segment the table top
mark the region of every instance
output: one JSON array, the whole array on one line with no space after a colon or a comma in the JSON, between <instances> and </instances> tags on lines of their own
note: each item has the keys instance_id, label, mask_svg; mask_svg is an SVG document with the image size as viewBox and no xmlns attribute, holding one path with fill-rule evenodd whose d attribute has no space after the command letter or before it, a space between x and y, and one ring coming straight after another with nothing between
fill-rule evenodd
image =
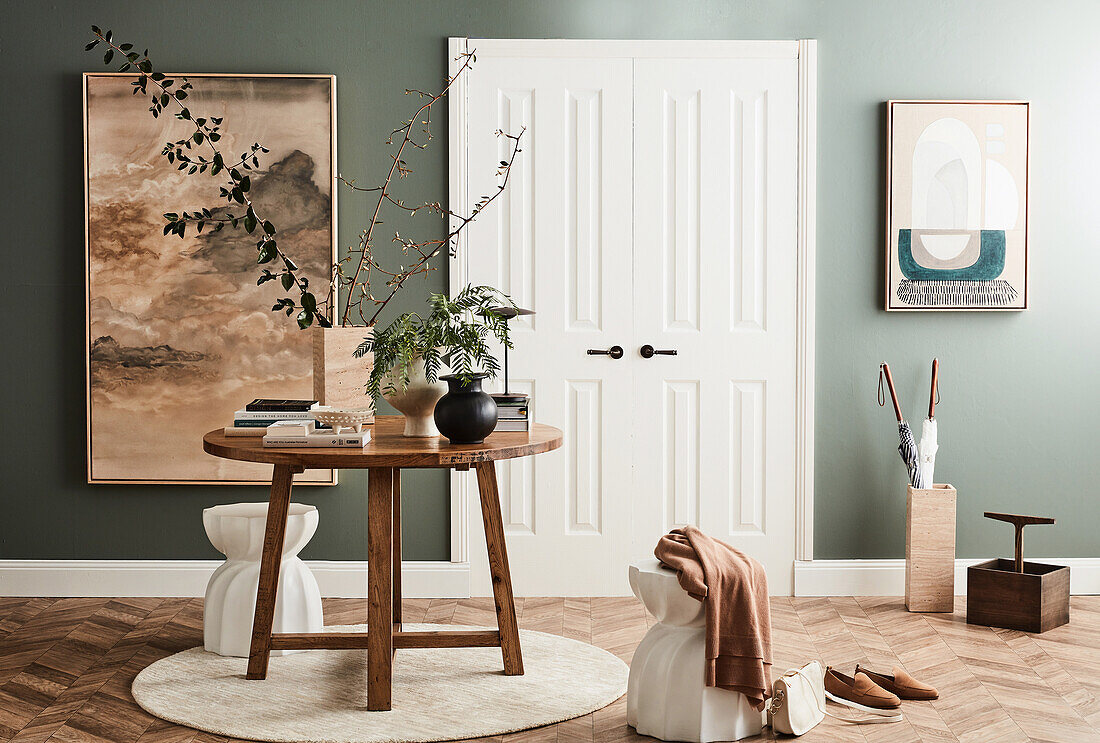
<instances>
[{"instance_id":1,"label":"table top","mask_svg":"<svg viewBox=\"0 0 1100 743\"><path fill-rule=\"evenodd\" d=\"M221 428L210 432L203 437L203 449L209 454L228 459L265 463L295 465L308 469L323 468L348 469L379 467L410 468L440 468L461 467L480 462L522 457L558 449L562 443L562 431L551 426L532 422L530 432L496 432L487 437L482 444L452 445L445 437L419 438L403 437L404 418L400 416L376 416L375 424L369 426L373 438L364 448L344 448L262 447L262 437L227 437Z\"/></svg>"}]
</instances>

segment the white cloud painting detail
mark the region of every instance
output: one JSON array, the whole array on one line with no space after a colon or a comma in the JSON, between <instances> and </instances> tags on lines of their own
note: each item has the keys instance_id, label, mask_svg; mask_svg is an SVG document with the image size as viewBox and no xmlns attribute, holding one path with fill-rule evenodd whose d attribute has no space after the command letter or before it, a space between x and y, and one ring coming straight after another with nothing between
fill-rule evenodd
<instances>
[{"instance_id":1,"label":"white cloud painting detail","mask_svg":"<svg viewBox=\"0 0 1100 743\"><path fill-rule=\"evenodd\" d=\"M217 196L221 178L181 173L160 154L164 144L189 135L188 123L166 115L154 120L143 97L130 95L132 75L86 75L88 255L89 482L132 482L269 483L270 466L219 459L202 452L202 434L231 422L233 412L255 397L308 398L312 393L311 336L287 316L269 311L281 292L276 281L257 286L256 238L226 226L221 232L162 236L163 213L225 206ZM220 150L235 157L256 141L270 149L250 176L256 209L279 228L280 244L315 286L325 284L334 256L333 194L334 80L328 76L193 76L188 104L195 115L224 117ZM331 471L308 471L296 479L305 482L332 482Z\"/></svg>"}]
</instances>

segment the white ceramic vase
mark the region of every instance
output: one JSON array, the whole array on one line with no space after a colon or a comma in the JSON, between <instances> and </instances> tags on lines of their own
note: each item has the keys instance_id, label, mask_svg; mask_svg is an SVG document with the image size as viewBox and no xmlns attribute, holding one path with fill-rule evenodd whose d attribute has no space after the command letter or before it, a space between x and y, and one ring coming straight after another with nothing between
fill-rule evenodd
<instances>
[{"instance_id":1,"label":"white ceramic vase","mask_svg":"<svg viewBox=\"0 0 1100 743\"><path fill-rule=\"evenodd\" d=\"M382 381L382 389L392 385L394 393L383 392L384 399L405 416L404 437L436 437L440 434L435 424L433 415L436 403L448 391L447 383L439 381L430 384L426 378L423 359L416 359L410 366L408 383L404 390L401 389L399 370L392 367Z\"/></svg>"}]
</instances>

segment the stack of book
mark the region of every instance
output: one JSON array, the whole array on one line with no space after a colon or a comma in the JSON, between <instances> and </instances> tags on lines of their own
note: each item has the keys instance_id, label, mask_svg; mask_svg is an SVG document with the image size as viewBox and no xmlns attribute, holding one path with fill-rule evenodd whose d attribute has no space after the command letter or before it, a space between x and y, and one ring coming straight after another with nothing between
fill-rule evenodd
<instances>
[{"instance_id":1,"label":"stack of book","mask_svg":"<svg viewBox=\"0 0 1100 743\"><path fill-rule=\"evenodd\" d=\"M317 429L315 421L310 420L301 422L293 421L280 421L267 427L263 440L263 447L319 447L362 448L371 440L371 432L369 428L364 428L359 432L355 432L350 426L337 431L330 429Z\"/></svg>"},{"instance_id":2,"label":"stack of book","mask_svg":"<svg viewBox=\"0 0 1100 743\"><path fill-rule=\"evenodd\" d=\"M531 401L528 395L520 393L512 393L508 394L493 394L492 397L497 404L498 412L495 432L525 432L529 431L531 415Z\"/></svg>"},{"instance_id":3,"label":"stack of book","mask_svg":"<svg viewBox=\"0 0 1100 743\"><path fill-rule=\"evenodd\" d=\"M319 406L317 400L254 399L241 410L235 411L233 426L227 426L224 430L225 436L265 436L268 426L283 421L314 422L314 412Z\"/></svg>"}]
</instances>

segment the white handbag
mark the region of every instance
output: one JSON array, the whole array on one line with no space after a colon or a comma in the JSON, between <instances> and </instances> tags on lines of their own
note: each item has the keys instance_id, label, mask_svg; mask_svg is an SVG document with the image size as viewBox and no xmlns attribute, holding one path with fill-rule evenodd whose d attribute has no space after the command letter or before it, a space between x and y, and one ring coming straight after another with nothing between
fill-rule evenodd
<instances>
[{"instance_id":1,"label":"white handbag","mask_svg":"<svg viewBox=\"0 0 1100 743\"><path fill-rule=\"evenodd\" d=\"M850 724L865 724L899 722L904 718L900 712L867 708L833 697L839 703L854 707L870 714L870 718L854 719L838 716L827 711L824 683L824 670L819 661L812 661L799 668L789 670L773 683L772 697L767 708L768 722L775 732L796 736L804 734L821 722L826 715Z\"/></svg>"},{"instance_id":2,"label":"white handbag","mask_svg":"<svg viewBox=\"0 0 1100 743\"><path fill-rule=\"evenodd\" d=\"M821 722L825 714L824 670L818 661L812 661L799 668L789 670L773 682L772 695L767 711L768 721L775 732L791 735L802 735Z\"/></svg>"}]
</instances>

